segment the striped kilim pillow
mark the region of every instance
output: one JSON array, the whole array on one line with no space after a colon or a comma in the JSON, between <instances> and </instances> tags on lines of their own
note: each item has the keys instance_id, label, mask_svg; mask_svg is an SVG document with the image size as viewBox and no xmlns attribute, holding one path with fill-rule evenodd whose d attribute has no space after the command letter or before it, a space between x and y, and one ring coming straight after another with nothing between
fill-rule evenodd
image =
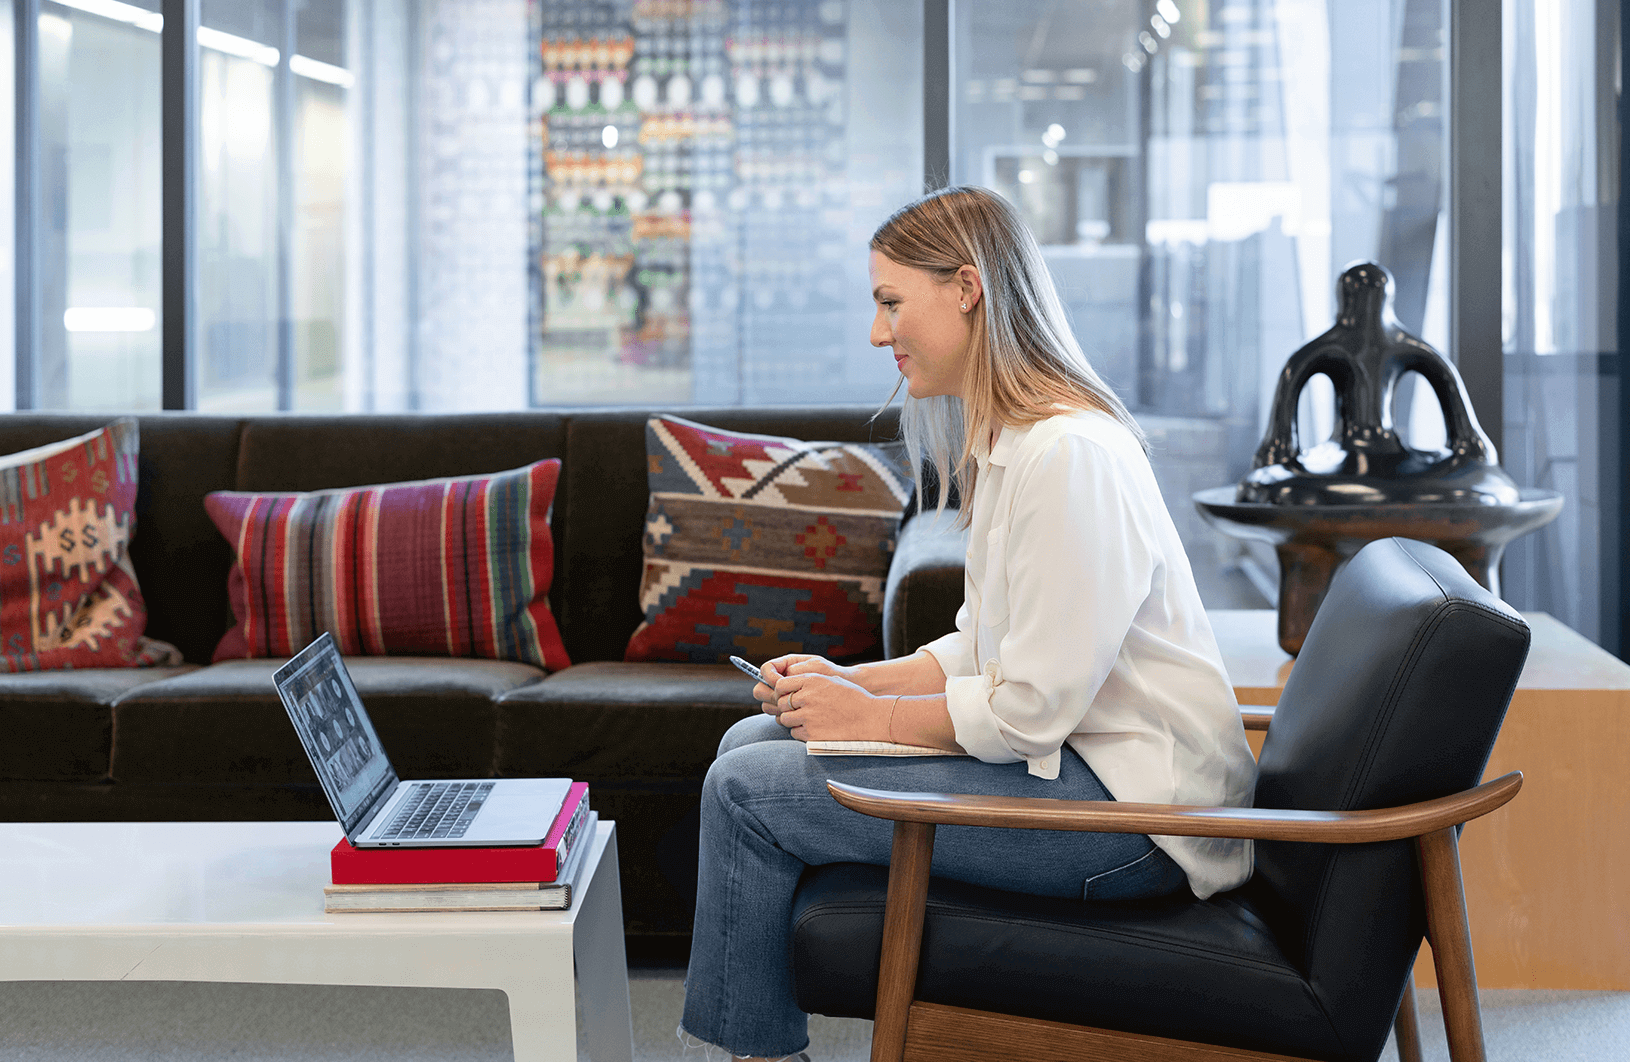
<instances>
[{"instance_id":1,"label":"striped kilim pillow","mask_svg":"<svg viewBox=\"0 0 1630 1062\"><path fill-rule=\"evenodd\" d=\"M343 653L355 655L440 655L515 660L556 671L570 665L547 600L554 565L549 515L561 463L551 458L520 469L495 474L304 493L214 492L204 499L209 514L237 552L228 583L237 625L222 638L213 659L290 656L327 630Z\"/></svg>"},{"instance_id":2,"label":"striped kilim pillow","mask_svg":"<svg viewBox=\"0 0 1630 1062\"><path fill-rule=\"evenodd\" d=\"M881 656L883 591L908 490L908 478L897 456L879 446L815 442L723 431L665 415L647 421L649 503L644 538L644 573L640 599L645 619L626 647L626 661L724 662L733 653L758 663L784 653L807 652L838 660Z\"/></svg>"}]
</instances>

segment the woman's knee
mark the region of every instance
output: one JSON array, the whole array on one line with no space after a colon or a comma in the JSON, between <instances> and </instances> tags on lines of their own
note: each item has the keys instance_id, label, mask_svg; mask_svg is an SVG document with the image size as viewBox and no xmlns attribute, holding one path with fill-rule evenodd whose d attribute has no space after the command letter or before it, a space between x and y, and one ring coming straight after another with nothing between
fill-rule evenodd
<instances>
[{"instance_id":1,"label":"woman's knee","mask_svg":"<svg viewBox=\"0 0 1630 1062\"><path fill-rule=\"evenodd\" d=\"M790 740L790 732L772 716L762 713L740 720L729 728L719 744L716 757L721 757L730 751L752 743L775 740Z\"/></svg>"},{"instance_id":2,"label":"woman's knee","mask_svg":"<svg viewBox=\"0 0 1630 1062\"><path fill-rule=\"evenodd\" d=\"M710 808L731 809L748 800L759 801L798 789L809 784L799 769L805 757L802 745L794 740L783 741L768 738L758 741L744 740L732 748L721 746L720 754L709 767L702 786L703 816L707 817Z\"/></svg>"}]
</instances>

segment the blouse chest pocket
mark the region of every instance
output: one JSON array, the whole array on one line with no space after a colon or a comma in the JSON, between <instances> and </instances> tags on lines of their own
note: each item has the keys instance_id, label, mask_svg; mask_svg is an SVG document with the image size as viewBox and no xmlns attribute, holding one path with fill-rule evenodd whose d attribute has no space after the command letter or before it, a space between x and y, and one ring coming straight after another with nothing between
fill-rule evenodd
<instances>
[{"instance_id":1,"label":"blouse chest pocket","mask_svg":"<svg viewBox=\"0 0 1630 1062\"><path fill-rule=\"evenodd\" d=\"M980 582L981 598L979 616L979 624L988 628L997 626L1008 618L1009 612L1005 529L993 528L987 537L984 572Z\"/></svg>"}]
</instances>

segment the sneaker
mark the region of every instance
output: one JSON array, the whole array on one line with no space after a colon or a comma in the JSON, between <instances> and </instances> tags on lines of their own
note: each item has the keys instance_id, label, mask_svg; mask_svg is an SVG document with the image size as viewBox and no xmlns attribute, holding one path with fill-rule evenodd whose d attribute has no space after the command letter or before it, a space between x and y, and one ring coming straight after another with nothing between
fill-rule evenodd
<instances>
[{"instance_id":1,"label":"sneaker","mask_svg":"<svg viewBox=\"0 0 1630 1062\"><path fill-rule=\"evenodd\" d=\"M737 1057L693 1036L679 1026L676 1030L676 1035L683 1047L685 1057L690 1058L692 1050L699 1050L705 1062L712 1062L716 1059L733 1059ZM795 1055L784 1056L774 1062L812 1062L807 1052L800 1052Z\"/></svg>"}]
</instances>

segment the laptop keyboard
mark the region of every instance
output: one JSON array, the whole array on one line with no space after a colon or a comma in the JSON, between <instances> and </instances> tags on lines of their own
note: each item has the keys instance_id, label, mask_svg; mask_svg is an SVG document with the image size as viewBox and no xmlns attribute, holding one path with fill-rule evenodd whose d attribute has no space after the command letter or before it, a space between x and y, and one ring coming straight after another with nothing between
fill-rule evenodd
<instances>
[{"instance_id":1,"label":"laptop keyboard","mask_svg":"<svg viewBox=\"0 0 1630 1062\"><path fill-rule=\"evenodd\" d=\"M429 782L418 784L413 792L404 799L391 822L375 836L375 840L405 840L459 838L463 836L481 808L494 784L490 782Z\"/></svg>"}]
</instances>

